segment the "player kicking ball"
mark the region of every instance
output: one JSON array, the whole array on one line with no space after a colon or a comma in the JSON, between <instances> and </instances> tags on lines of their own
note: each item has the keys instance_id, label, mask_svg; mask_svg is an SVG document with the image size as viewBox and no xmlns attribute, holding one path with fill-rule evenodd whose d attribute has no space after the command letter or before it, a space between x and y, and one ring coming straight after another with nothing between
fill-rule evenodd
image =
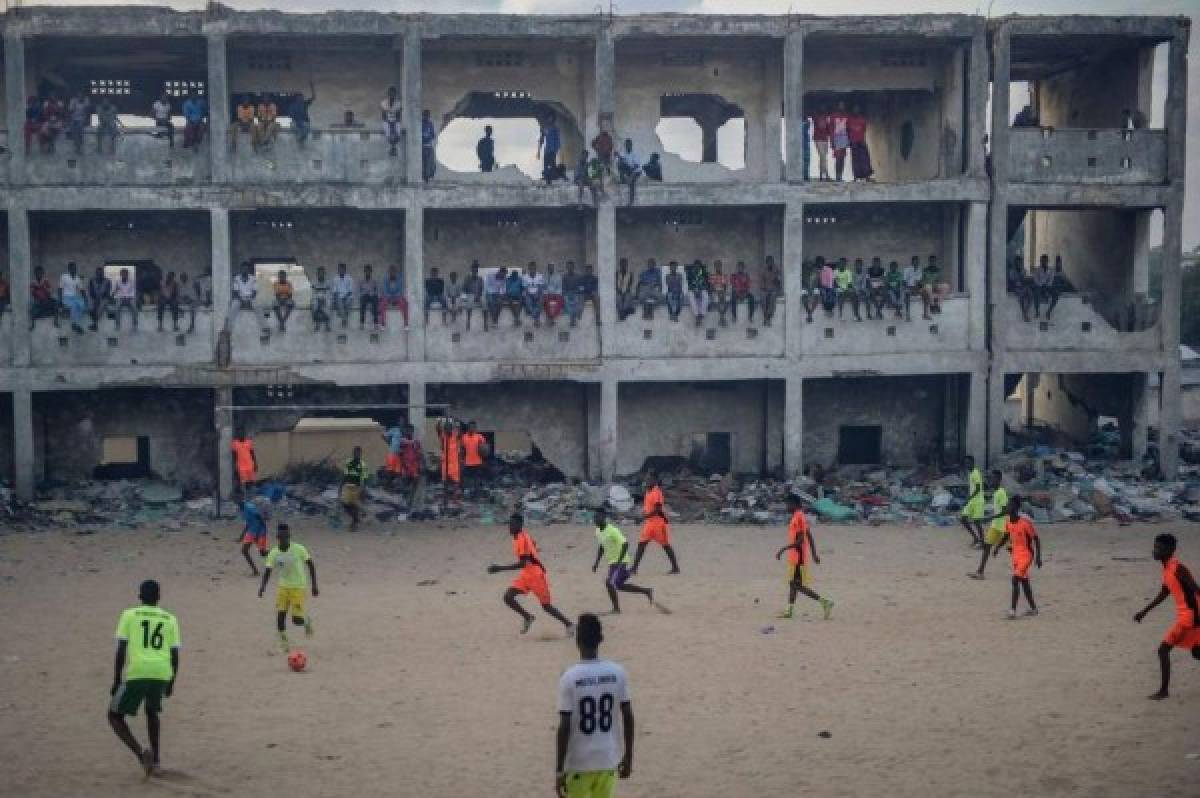
<instances>
[{"instance_id":1,"label":"player kicking ball","mask_svg":"<svg viewBox=\"0 0 1200 798\"><path fill-rule=\"evenodd\" d=\"M996 547L997 549L1007 541L1011 541L1012 575L1012 590L1011 607L1008 613L1008 619L1017 619L1017 609L1020 593L1023 592L1030 608L1023 614L1028 617L1038 616L1038 610L1033 597L1029 575L1029 569L1036 559L1037 568L1042 568L1042 554L1040 538L1031 520L1019 512L1022 502L1021 496L1012 496L1008 506L1008 518L1005 523L1005 533Z\"/></svg>"},{"instance_id":2,"label":"player kicking ball","mask_svg":"<svg viewBox=\"0 0 1200 798\"><path fill-rule=\"evenodd\" d=\"M654 589L640 587L628 582L630 557L627 539L615 525L608 523L605 510L601 508L594 511L593 518L599 547L592 568L593 574L597 571L602 558L607 557L609 567L605 584L612 606L612 614L620 614L618 591L634 593L646 596L651 605L654 605Z\"/></svg>"},{"instance_id":3,"label":"player kicking ball","mask_svg":"<svg viewBox=\"0 0 1200 798\"><path fill-rule=\"evenodd\" d=\"M1163 564L1163 575L1162 586L1157 596L1142 610L1133 617L1139 624L1147 614L1170 596L1174 598L1177 618L1164 637L1158 649L1161 677L1161 687L1157 692L1148 697L1152 700L1162 700L1167 698L1171 672L1170 655L1174 647L1190 649L1193 657L1200 661L1200 590L1189 569L1176 558L1177 541L1174 535L1164 533L1156 537L1153 546L1153 558Z\"/></svg>"},{"instance_id":4,"label":"player kicking ball","mask_svg":"<svg viewBox=\"0 0 1200 798\"><path fill-rule=\"evenodd\" d=\"M290 643L286 631L286 620L290 610L294 625L304 627L306 636L311 637L314 632L312 621L305 611L305 589L311 575L311 591L314 598L319 595L315 566L306 548L301 544L292 542L289 525L280 523L277 528L277 545L268 553L258 594L262 598L273 569L280 571L276 596L277 626L281 649L286 655L290 650Z\"/></svg>"},{"instance_id":5,"label":"player kicking ball","mask_svg":"<svg viewBox=\"0 0 1200 798\"><path fill-rule=\"evenodd\" d=\"M121 614L116 631L117 644L114 677L108 714L109 723L118 738L130 749L141 764L147 778L160 766L160 714L163 698L171 696L179 665L180 636L177 621L173 615L157 606L160 599L160 586L155 580L146 580L139 585L140 606L127 609ZM128 727L125 716L134 716L144 701L150 747L143 749Z\"/></svg>"},{"instance_id":6,"label":"player kicking ball","mask_svg":"<svg viewBox=\"0 0 1200 798\"><path fill-rule=\"evenodd\" d=\"M793 619L797 595L802 594L818 602L822 608L824 620L829 620L834 603L830 600L823 598L809 587L808 563L810 559L817 564L821 563L815 547L815 540L811 534L800 497L790 493L786 499L787 507L791 514L789 525L789 544L781 548L775 556L778 561L786 551L789 559L789 594L787 608L776 617L783 619Z\"/></svg>"},{"instance_id":7,"label":"player kicking ball","mask_svg":"<svg viewBox=\"0 0 1200 798\"><path fill-rule=\"evenodd\" d=\"M579 616L575 638L582 660L567 670L560 679L558 694L559 722L556 739L556 768L555 787L558 798L613 798L618 777L625 780L632 774L635 732L635 724L625 668L611 661L600 659L598 650L603 638L601 622L594 614Z\"/></svg>"},{"instance_id":8,"label":"player kicking ball","mask_svg":"<svg viewBox=\"0 0 1200 798\"><path fill-rule=\"evenodd\" d=\"M524 517L516 512L509 519L509 532L512 537L513 552L518 561L510 565L489 564L486 572L493 574L505 571L520 570L519 574L504 594L503 602L524 619L521 634L527 634L536 617L522 609L516 596L531 593L540 602L544 611L562 623L570 636L574 626L552 603L545 567L540 560L537 546L532 538L524 528Z\"/></svg>"}]
</instances>

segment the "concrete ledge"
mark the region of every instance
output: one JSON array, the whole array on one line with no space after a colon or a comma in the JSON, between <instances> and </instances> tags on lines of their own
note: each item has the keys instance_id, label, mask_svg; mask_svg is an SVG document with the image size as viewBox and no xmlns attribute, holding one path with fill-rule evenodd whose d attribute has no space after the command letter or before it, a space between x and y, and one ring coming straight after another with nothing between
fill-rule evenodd
<instances>
[{"instance_id":1,"label":"concrete ledge","mask_svg":"<svg viewBox=\"0 0 1200 798\"><path fill-rule=\"evenodd\" d=\"M314 332L310 309L297 307L289 319L286 332L281 332L270 308L259 308L255 317L247 312L238 312L231 330L232 360L235 365L291 366L301 364L347 363L364 364L407 360L409 356L407 332L398 313L389 316L389 326L373 331L368 317L366 329L359 329L357 308L352 311L348 326L344 330L336 317L331 323L331 331Z\"/></svg>"},{"instance_id":2,"label":"concrete ledge","mask_svg":"<svg viewBox=\"0 0 1200 798\"><path fill-rule=\"evenodd\" d=\"M920 298L913 298L912 321L894 319L894 314L885 308L885 320L866 319L864 309L862 322L855 321L850 308L846 307L843 319L838 319L836 311L831 318L820 308L814 312L812 324L802 321L799 333L801 340L801 353L805 356L869 355L968 350L969 299L964 294L943 299L941 313L932 315L931 321L922 319Z\"/></svg>"},{"instance_id":3,"label":"concrete ledge","mask_svg":"<svg viewBox=\"0 0 1200 798\"><path fill-rule=\"evenodd\" d=\"M1022 183L1009 183L1003 190L1008 207L1021 207L1067 209L1084 209L1094 207L1154 208L1164 207L1173 201L1172 186L1102 184ZM993 213L998 209L993 204Z\"/></svg>"},{"instance_id":4,"label":"concrete ledge","mask_svg":"<svg viewBox=\"0 0 1200 798\"><path fill-rule=\"evenodd\" d=\"M139 330L132 331L128 312L122 314L120 331L110 319L101 319L98 332L92 332L85 327L82 336L73 332L67 319L61 319L59 328L54 327L49 319L38 320L31 335L31 361L34 366L60 367L87 366L119 367L124 366L199 364L213 361L211 312L198 311L195 331L189 334L172 332L169 317L164 319L165 332L158 332L156 311L144 309L139 315ZM185 312L180 319L180 329L186 331L189 317Z\"/></svg>"},{"instance_id":5,"label":"concrete ledge","mask_svg":"<svg viewBox=\"0 0 1200 798\"><path fill-rule=\"evenodd\" d=\"M397 147L397 157L390 156L387 140L381 132L364 129L342 131L313 130L307 142L301 147L290 130L281 131L270 150L260 153L253 152L249 135L239 134L237 152L227 154L232 182L263 183L297 183L318 182L384 184L404 183L406 172L403 140Z\"/></svg>"},{"instance_id":6,"label":"concrete ledge","mask_svg":"<svg viewBox=\"0 0 1200 798\"><path fill-rule=\"evenodd\" d=\"M643 320L640 309L623 321L617 322L614 329L606 332L604 346L606 358L713 358L782 357L784 353L784 334L785 315L782 302L778 303L772 326L763 326L761 314L756 308L756 322L752 325L747 322L745 305L739 308L739 319L735 322L727 316L727 326L719 326L719 314L714 310L706 314L703 326L697 327L693 316L686 304L677 322L670 321L665 306L658 307L652 320Z\"/></svg>"},{"instance_id":7,"label":"concrete ledge","mask_svg":"<svg viewBox=\"0 0 1200 798\"><path fill-rule=\"evenodd\" d=\"M29 185L194 185L207 183L211 177L209 147L205 141L196 152L182 147L182 127L176 131L176 147L170 149L165 139L154 138L148 131L132 132L119 135L115 144L115 154L107 149L102 153L96 153L97 138L94 129L84 132L83 153L77 154L72 143L63 136L58 139L55 153L42 154L35 144L26 158L25 182Z\"/></svg>"},{"instance_id":8,"label":"concrete ledge","mask_svg":"<svg viewBox=\"0 0 1200 798\"><path fill-rule=\"evenodd\" d=\"M456 320L443 323L440 310L434 309L425 328L426 360L439 362L480 361L592 361L600 357L600 330L597 326L592 304L588 302L576 327L572 328L563 314L552 327L543 320L541 327L535 327L530 319L522 313L521 326L513 327L511 313L506 310L500 311L499 324L484 332L481 311L472 312L470 331L466 327L466 311L460 311ZM419 323L416 316L412 322Z\"/></svg>"},{"instance_id":9,"label":"concrete ledge","mask_svg":"<svg viewBox=\"0 0 1200 798\"><path fill-rule=\"evenodd\" d=\"M1009 131L1009 181L1021 183L1081 183L1162 185L1167 182L1166 130L1014 128Z\"/></svg>"},{"instance_id":10,"label":"concrete ledge","mask_svg":"<svg viewBox=\"0 0 1200 798\"><path fill-rule=\"evenodd\" d=\"M1137 351L1158 352L1161 346L1161 332L1159 326L1133 332L1123 332L1116 329L1094 309L1085 296L1076 294L1062 296L1050 319L1033 319L1027 323L1022 316L1018 299L1009 293L1003 304L1004 341L1008 351L1101 351L1105 353Z\"/></svg>"}]
</instances>

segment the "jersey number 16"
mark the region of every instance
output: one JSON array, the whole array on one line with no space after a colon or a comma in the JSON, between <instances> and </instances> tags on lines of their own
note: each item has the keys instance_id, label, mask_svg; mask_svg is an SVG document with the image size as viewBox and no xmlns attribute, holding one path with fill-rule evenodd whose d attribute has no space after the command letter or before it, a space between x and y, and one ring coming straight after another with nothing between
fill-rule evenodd
<instances>
[{"instance_id":1,"label":"jersey number 16","mask_svg":"<svg viewBox=\"0 0 1200 798\"><path fill-rule=\"evenodd\" d=\"M143 648L152 648L159 651L163 646L164 642L162 631L163 624L159 622L151 633L150 629L150 621L144 619L141 623L143 634Z\"/></svg>"}]
</instances>

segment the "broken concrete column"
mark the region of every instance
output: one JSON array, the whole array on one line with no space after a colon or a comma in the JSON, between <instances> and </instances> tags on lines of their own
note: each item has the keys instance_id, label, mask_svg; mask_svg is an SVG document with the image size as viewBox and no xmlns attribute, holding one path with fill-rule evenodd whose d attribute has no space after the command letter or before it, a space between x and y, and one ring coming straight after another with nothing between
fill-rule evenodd
<instances>
[{"instance_id":1,"label":"broken concrete column","mask_svg":"<svg viewBox=\"0 0 1200 798\"><path fill-rule=\"evenodd\" d=\"M990 77L990 61L988 52L986 32L982 29L972 37L968 58L967 115L963 139L966 155L966 170L970 177L986 178L986 155L983 140L987 132L987 123L986 119Z\"/></svg>"},{"instance_id":2,"label":"broken concrete column","mask_svg":"<svg viewBox=\"0 0 1200 798\"><path fill-rule=\"evenodd\" d=\"M789 359L798 359L801 354L801 331L805 322L802 304L799 300L799 293L803 285L803 246L804 204L799 201L790 201L785 204L783 231L782 273L785 301L785 312L784 317L786 321L785 352Z\"/></svg>"},{"instance_id":3,"label":"broken concrete column","mask_svg":"<svg viewBox=\"0 0 1200 798\"><path fill-rule=\"evenodd\" d=\"M411 21L404 34L403 53L403 109L406 140L406 169L409 184L416 185L422 184L422 157L421 124L423 106L422 91L422 38L420 25ZM418 309L410 307L410 313Z\"/></svg>"},{"instance_id":4,"label":"broken concrete column","mask_svg":"<svg viewBox=\"0 0 1200 798\"><path fill-rule=\"evenodd\" d=\"M1167 368L1162 372L1160 381L1159 440L1160 464L1165 479L1175 479L1178 473L1179 458L1181 403L1181 370L1179 358L1176 356L1168 361Z\"/></svg>"},{"instance_id":5,"label":"broken concrete column","mask_svg":"<svg viewBox=\"0 0 1200 798\"><path fill-rule=\"evenodd\" d=\"M615 206L609 202L602 202L596 209L596 273L599 283L598 297L601 323L609 331L615 330L617 322L615 282L616 278L616 217ZM604 335L602 343L606 355L616 354L608 351L611 346L612 335Z\"/></svg>"},{"instance_id":6,"label":"broken concrete column","mask_svg":"<svg viewBox=\"0 0 1200 798\"><path fill-rule=\"evenodd\" d=\"M217 483L218 503L223 500L232 500L234 493L234 472L232 456L233 424L233 388L225 386L215 388L214 425L216 429L217 449L218 479Z\"/></svg>"},{"instance_id":7,"label":"broken concrete column","mask_svg":"<svg viewBox=\"0 0 1200 798\"><path fill-rule=\"evenodd\" d=\"M410 322L408 335L408 360L425 361L426 325L424 279L424 213L419 198L413 197L405 208L404 221L404 256L403 271L405 278L405 291L409 309Z\"/></svg>"},{"instance_id":8,"label":"broken concrete column","mask_svg":"<svg viewBox=\"0 0 1200 798\"><path fill-rule=\"evenodd\" d=\"M217 351L220 333L224 330L228 316L232 290L232 262L229 211L224 208L211 208L210 212L211 234L210 233L213 307L212 329L214 352Z\"/></svg>"},{"instance_id":9,"label":"broken concrete column","mask_svg":"<svg viewBox=\"0 0 1200 798\"><path fill-rule=\"evenodd\" d=\"M25 101L27 96L25 72L25 55L24 38L19 31L10 29L5 31L3 38L3 63L5 75L5 110L9 133L8 138L9 182L13 184L23 184L25 180L26 155L22 139L22 125L25 118Z\"/></svg>"},{"instance_id":10,"label":"broken concrete column","mask_svg":"<svg viewBox=\"0 0 1200 798\"><path fill-rule=\"evenodd\" d=\"M616 94L615 85L615 46L611 31L608 27L602 27L597 35L595 47L595 87L597 116L596 120L597 130L606 130L613 134L615 126Z\"/></svg>"},{"instance_id":11,"label":"broken concrete column","mask_svg":"<svg viewBox=\"0 0 1200 798\"><path fill-rule=\"evenodd\" d=\"M209 105L209 140L212 180L218 183L230 180L230 158L228 146L228 135L231 113L227 61L227 39L224 33L208 33L207 38L208 69L207 86L207 97Z\"/></svg>"},{"instance_id":12,"label":"broken concrete column","mask_svg":"<svg viewBox=\"0 0 1200 798\"><path fill-rule=\"evenodd\" d=\"M30 297L28 287L31 281L33 268L31 250L29 212L22 206L11 204L7 212L11 307L12 357L14 366L29 366L31 359L31 334L29 329L30 307Z\"/></svg>"},{"instance_id":13,"label":"broken concrete column","mask_svg":"<svg viewBox=\"0 0 1200 798\"><path fill-rule=\"evenodd\" d=\"M997 320L1004 319L1003 303L1007 301L1006 278L1008 207L1007 183L1009 135L1010 32L1006 24L1002 21L994 34L992 44L992 70L993 80L991 142L992 162L992 198L989 223L989 275L988 292L990 317ZM993 351L1003 351L1005 347L1006 331L1002 322L991 325L991 346ZM989 455L995 457L1003 452L1003 434L992 429L995 424L989 423ZM989 399L989 418L1003 422L1003 402L994 407ZM999 380L1002 394L1003 377L1001 373ZM997 439L1001 445L996 448Z\"/></svg>"},{"instance_id":14,"label":"broken concrete column","mask_svg":"<svg viewBox=\"0 0 1200 798\"><path fill-rule=\"evenodd\" d=\"M986 202L972 202L965 205L966 214L964 260L965 289L968 293L969 309L969 325L968 348L973 351L985 351L987 344L988 319L987 308L988 271L987 266L988 207Z\"/></svg>"},{"instance_id":15,"label":"broken concrete column","mask_svg":"<svg viewBox=\"0 0 1200 798\"><path fill-rule=\"evenodd\" d=\"M425 382L420 380L409 380L407 388L407 400L409 407L407 413L408 421L414 426L415 436L420 443L423 451L427 453L431 451L431 445L435 445L427 439L425 418L427 399L427 387Z\"/></svg>"},{"instance_id":16,"label":"broken concrete column","mask_svg":"<svg viewBox=\"0 0 1200 798\"><path fill-rule=\"evenodd\" d=\"M782 137L783 77L781 52L777 50L765 56L763 76L764 84L763 135L763 153L765 161L765 180L769 183L780 182L782 175Z\"/></svg>"},{"instance_id":17,"label":"broken concrete column","mask_svg":"<svg viewBox=\"0 0 1200 798\"><path fill-rule=\"evenodd\" d=\"M784 460L785 476L791 477L803 471L803 379L798 376L789 376L785 381L784 440Z\"/></svg>"},{"instance_id":18,"label":"broken concrete column","mask_svg":"<svg viewBox=\"0 0 1200 798\"><path fill-rule=\"evenodd\" d=\"M1152 210L1142 210L1135 213L1134 220L1133 263L1132 288L1135 296L1147 297L1149 290L1150 225Z\"/></svg>"},{"instance_id":19,"label":"broken concrete column","mask_svg":"<svg viewBox=\"0 0 1200 798\"><path fill-rule=\"evenodd\" d=\"M35 454L33 412L33 392L26 388L17 388L12 391L13 415L13 431L14 485L17 498L23 501L33 501L36 484L35 473ZM20 327L24 324L13 326Z\"/></svg>"},{"instance_id":20,"label":"broken concrete column","mask_svg":"<svg viewBox=\"0 0 1200 798\"><path fill-rule=\"evenodd\" d=\"M1004 454L1005 404L1006 399L1005 384L1005 373L993 366L987 380L987 456L986 461L991 465L998 462L999 458ZM972 386L974 389L975 383L973 378Z\"/></svg>"},{"instance_id":21,"label":"broken concrete column","mask_svg":"<svg viewBox=\"0 0 1200 798\"><path fill-rule=\"evenodd\" d=\"M803 130L804 108L804 80L803 76L804 46L804 32L801 28L788 31L785 40L783 74L783 102L784 106L786 145L787 179L791 183L802 182L807 176L803 174L804 152Z\"/></svg>"},{"instance_id":22,"label":"broken concrete column","mask_svg":"<svg viewBox=\"0 0 1200 798\"><path fill-rule=\"evenodd\" d=\"M599 456L601 480L607 483L613 480L616 470L618 446L618 416L619 384L617 380L609 378L601 382L600 417L599 443L596 448Z\"/></svg>"},{"instance_id":23,"label":"broken concrete column","mask_svg":"<svg viewBox=\"0 0 1200 798\"><path fill-rule=\"evenodd\" d=\"M1130 374L1129 416L1118 419L1123 447L1128 445L1130 458L1139 463L1145 455L1148 442L1149 395L1147 374L1143 373Z\"/></svg>"},{"instance_id":24,"label":"broken concrete column","mask_svg":"<svg viewBox=\"0 0 1200 798\"><path fill-rule=\"evenodd\" d=\"M988 383L986 371L981 369L970 373L967 409L965 451L979 463L988 463L987 451L988 407Z\"/></svg>"}]
</instances>

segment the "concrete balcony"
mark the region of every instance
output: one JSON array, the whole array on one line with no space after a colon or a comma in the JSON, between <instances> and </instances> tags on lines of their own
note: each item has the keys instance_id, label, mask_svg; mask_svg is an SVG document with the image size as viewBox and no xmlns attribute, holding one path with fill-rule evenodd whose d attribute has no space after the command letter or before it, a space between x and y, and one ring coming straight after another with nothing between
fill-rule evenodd
<instances>
[{"instance_id":1,"label":"concrete balcony","mask_svg":"<svg viewBox=\"0 0 1200 798\"><path fill-rule=\"evenodd\" d=\"M597 360L600 356L600 340L601 328L597 327L593 304L589 303L584 306L581 317L576 327L571 327L565 315L559 316L554 325L548 325L543 317L541 327L535 327L530 319L522 314L520 326L513 326L511 313L506 309L501 312L498 324L484 332L480 311L473 311L470 330L466 329L466 312L460 310L457 320L443 323L440 311L434 309L425 328L426 360L440 362ZM414 314L413 323L419 323L418 317Z\"/></svg>"},{"instance_id":2,"label":"concrete balcony","mask_svg":"<svg viewBox=\"0 0 1200 798\"><path fill-rule=\"evenodd\" d=\"M1161 345L1161 330L1158 324L1137 331L1120 331L1098 312L1085 294L1062 295L1051 318L1032 319L1029 323L1023 319L1018 298L1010 294L1005 298L1003 317L1005 325L1004 340L1006 349L1020 351L1077 351L1092 350L1115 351L1158 351Z\"/></svg>"},{"instance_id":3,"label":"concrete balcony","mask_svg":"<svg viewBox=\"0 0 1200 798\"><path fill-rule=\"evenodd\" d=\"M832 317L819 307L813 314L812 324L802 320L800 331L802 354L818 356L900 354L967 350L968 346L969 298L963 294L943 298L941 313L933 314L930 320L921 319L921 299L914 297L911 304L912 320L896 319L893 312L885 307L883 320L866 319L865 309L859 308L864 321L856 321L848 303L841 320L835 310Z\"/></svg>"},{"instance_id":4,"label":"concrete balcony","mask_svg":"<svg viewBox=\"0 0 1200 798\"><path fill-rule=\"evenodd\" d=\"M336 130L313 130L302 146L290 130L281 130L272 148L260 153L254 152L249 135L238 135L237 150L227 154L231 178L235 182L278 184L317 182L380 184L401 184L406 178L404 139L399 142L396 156L390 156L387 141L381 132L362 129Z\"/></svg>"},{"instance_id":5,"label":"concrete balcony","mask_svg":"<svg viewBox=\"0 0 1200 798\"><path fill-rule=\"evenodd\" d=\"M231 340L233 363L240 365L271 365L337 363L378 363L408 360L408 336L399 313L388 315L389 325L374 331L368 316L366 329L359 329L357 307L352 311L348 325L344 329L336 316L331 323L331 331L314 332L311 311L307 308L297 308L288 320L286 332L280 332L273 312L267 308L259 308L256 314L241 312L234 318Z\"/></svg>"},{"instance_id":6,"label":"concrete balcony","mask_svg":"<svg viewBox=\"0 0 1200 798\"><path fill-rule=\"evenodd\" d=\"M176 130L176 147L170 149L165 139L157 139L145 131L127 131L116 139L115 154L106 148L102 154L96 151L97 141L94 129L85 132L82 153L77 154L72 143L64 137L57 139L54 153L41 153L35 144L26 159L26 181L31 185L189 185L209 182L211 175L209 149L206 141L195 151L182 148L182 127Z\"/></svg>"},{"instance_id":7,"label":"concrete balcony","mask_svg":"<svg viewBox=\"0 0 1200 798\"><path fill-rule=\"evenodd\" d=\"M653 320L644 320L640 309L623 321L617 322L614 330L606 332L606 354L611 357L628 358L681 358L780 357L784 354L786 322L784 304L779 301L771 326L763 326L760 310L756 308L755 322L751 325L747 318L745 305L739 306L739 319L735 322L727 313L726 326L720 326L718 313L714 310L706 313L703 326L696 326L693 314L686 304L677 321L671 322L664 306L656 307Z\"/></svg>"},{"instance_id":8,"label":"concrete balcony","mask_svg":"<svg viewBox=\"0 0 1200 798\"><path fill-rule=\"evenodd\" d=\"M1015 183L1088 183L1122 185L1137 184L1165 184L1167 172L1167 131L1160 130L1011 128L1009 134L1008 180Z\"/></svg>"},{"instance_id":9,"label":"concrete balcony","mask_svg":"<svg viewBox=\"0 0 1200 798\"><path fill-rule=\"evenodd\" d=\"M122 326L119 331L110 319L102 319L97 333L86 329L82 336L73 332L67 320L61 318L59 327L54 327L50 319L38 319L31 336L31 359L34 366L60 367L69 366L190 365L211 362L213 357L211 313L205 309L197 313L195 330L191 333L171 333L169 319L164 319L166 332L158 332L155 310L143 310L139 316L139 330L132 330L127 312L122 314ZM187 330L188 316L185 312L181 319L180 330Z\"/></svg>"}]
</instances>

